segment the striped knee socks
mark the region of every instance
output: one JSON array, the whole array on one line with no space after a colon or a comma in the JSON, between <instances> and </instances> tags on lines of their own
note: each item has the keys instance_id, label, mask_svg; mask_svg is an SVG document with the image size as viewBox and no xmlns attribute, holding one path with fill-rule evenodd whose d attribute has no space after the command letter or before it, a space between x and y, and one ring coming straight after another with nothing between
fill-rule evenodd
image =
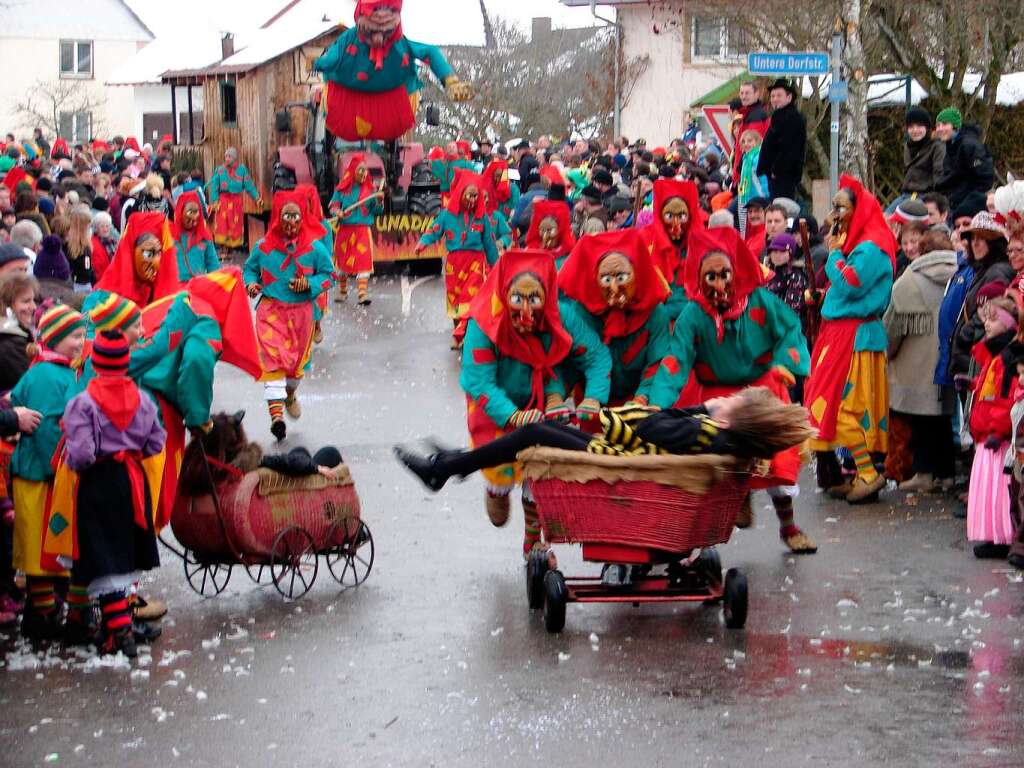
<instances>
[{"instance_id":1,"label":"striped knee socks","mask_svg":"<svg viewBox=\"0 0 1024 768\"><path fill-rule=\"evenodd\" d=\"M66 603L68 608L67 621L83 624L89 622L92 603L86 586L70 584L66 598Z\"/></svg>"},{"instance_id":2,"label":"striped knee socks","mask_svg":"<svg viewBox=\"0 0 1024 768\"><path fill-rule=\"evenodd\" d=\"M273 399L267 401L269 414L272 422L284 421L285 399Z\"/></svg>"},{"instance_id":3,"label":"striped knee socks","mask_svg":"<svg viewBox=\"0 0 1024 768\"><path fill-rule=\"evenodd\" d=\"M863 482L870 483L874 482L879 476L872 461L870 453L865 443L862 443L856 446L850 447L850 451L855 463L857 475Z\"/></svg>"},{"instance_id":4,"label":"striped knee socks","mask_svg":"<svg viewBox=\"0 0 1024 768\"><path fill-rule=\"evenodd\" d=\"M536 503L532 501L528 501L523 499L524 521L524 536L523 547L524 555L528 556L530 552L541 539L541 534L539 516Z\"/></svg>"},{"instance_id":5,"label":"striped knee socks","mask_svg":"<svg viewBox=\"0 0 1024 768\"><path fill-rule=\"evenodd\" d=\"M123 592L115 592L100 597L100 601L103 618L103 628L108 637L113 636L131 628L132 618L128 601Z\"/></svg>"},{"instance_id":6,"label":"striped knee socks","mask_svg":"<svg viewBox=\"0 0 1024 768\"><path fill-rule=\"evenodd\" d=\"M40 616L49 616L56 612L56 600L55 585L54 580L36 577L27 577L27 584L29 603L33 612Z\"/></svg>"}]
</instances>

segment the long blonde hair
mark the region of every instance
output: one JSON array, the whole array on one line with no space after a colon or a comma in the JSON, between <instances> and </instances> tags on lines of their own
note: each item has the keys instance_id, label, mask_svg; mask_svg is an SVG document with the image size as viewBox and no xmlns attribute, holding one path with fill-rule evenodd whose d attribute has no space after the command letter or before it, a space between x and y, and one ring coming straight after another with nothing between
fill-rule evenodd
<instances>
[{"instance_id":1,"label":"long blonde hair","mask_svg":"<svg viewBox=\"0 0 1024 768\"><path fill-rule=\"evenodd\" d=\"M803 406L783 403L766 387L750 387L739 392L739 401L730 414L728 430L741 441L744 452L758 458L771 458L777 453L801 444L815 435L815 431L810 425L808 412Z\"/></svg>"},{"instance_id":2,"label":"long blonde hair","mask_svg":"<svg viewBox=\"0 0 1024 768\"><path fill-rule=\"evenodd\" d=\"M69 215L69 227L66 239L66 256L71 260L76 260L91 249L91 233L92 217L89 205L79 204L71 208Z\"/></svg>"}]
</instances>

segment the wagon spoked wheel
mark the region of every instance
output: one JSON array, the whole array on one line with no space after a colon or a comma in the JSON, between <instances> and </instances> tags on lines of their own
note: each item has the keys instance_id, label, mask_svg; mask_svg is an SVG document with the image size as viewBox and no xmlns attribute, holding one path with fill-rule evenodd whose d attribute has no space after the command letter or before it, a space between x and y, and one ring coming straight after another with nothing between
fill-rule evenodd
<instances>
[{"instance_id":1,"label":"wagon spoked wheel","mask_svg":"<svg viewBox=\"0 0 1024 768\"><path fill-rule=\"evenodd\" d=\"M364 521L358 520L358 526L352 535L348 535L346 523L340 523L332 534L331 541L337 541L340 537L340 543L332 548L326 555L328 568L334 578L344 588L360 586L368 577L374 564L375 548L371 531Z\"/></svg>"},{"instance_id":2,"label":"wagon spoked wheel","mask_svg":"<svg viewBox=\"0 0 1024 768\"><path fill-rule=\"evenodd\" d=\"M273 544L271 558L270 569L275 588L284 598L297 599L305 595L311 588L315 582L318 571L318 562L315 544L311 535L306 530L292 525L279 533Z\"/></svg>"},{"instance_id":3,"label":"wagon spoked wheel","mask_svg":"<svg viewBox=\"0 0 1024 768\"><path fill-rule=\"evenodd\" d=\"M246 572L252 581L257 585L261 587L269 586L272 582L271 568L265 563L245 564Z\"/></svg>"},{"instance_id":4,"label":"wagon spoked wheel","mask_svg":"<svg viewBox=\"0 0 1024 768\"><path fill-rule=\"evenodd\" d=\"M194 591L205 598L211 598L217 596L225 590L230 580L233 565L220 563L210 563L201 561L193 550L185 549L183 561L187 581Z\"/></svg>"}]
</instances>

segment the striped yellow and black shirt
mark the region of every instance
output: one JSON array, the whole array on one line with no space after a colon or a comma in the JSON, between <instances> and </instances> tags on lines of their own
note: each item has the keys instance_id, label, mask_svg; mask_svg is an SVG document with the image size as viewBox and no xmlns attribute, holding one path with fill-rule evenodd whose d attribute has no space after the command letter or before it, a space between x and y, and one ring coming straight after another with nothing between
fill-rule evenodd
<instances>
[{"instance_id":1,"label":"striped yellow and black shirt","mask_svg":"<svg viewBox=\"0 0 1024 768\"><path fill-rule=\"evenodd\" d=\"M621 456L644 455L723 453L728 452L723 430L702 408L662 411L640 406L601 409L600 416L603 432L592 440L586 449L589 453ZM655 441L651 437L664 438Z\"/></svg>"}]
</instances>

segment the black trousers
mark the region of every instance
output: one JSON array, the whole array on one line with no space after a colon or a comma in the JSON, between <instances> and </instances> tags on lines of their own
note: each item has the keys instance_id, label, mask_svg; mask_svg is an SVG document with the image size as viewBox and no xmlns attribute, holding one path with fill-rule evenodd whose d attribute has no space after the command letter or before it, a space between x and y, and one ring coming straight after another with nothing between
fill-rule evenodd
<instances>
[{"instance_id":1,"label":"black trousers","mask_svg":"<svg viewBox=\"0 0 1024 768\"><path fill-rule=\"evenodd\" d=\"M912 432L910 447L913 458L913 468L915 473L927 473L941 479L952 478L955 473L955 456L956 452L953 437L951 416L946 415L932 416L911 415Z\"/></svg>"},{"instance_id":2,"label":"black trousers","mask_svg":"<svg viewBox=\"0 0 1024 768\"><path fill-rule=\"evenodd\" d=\"M485 445L470 451L445 453L441 454L438 459L439 466L449 476L466 476L480 470L514 462L518 453L527 448L538 446L556 448L573 451L585 451L592 438L589 434L573 427L553 422L539 422L522 427Z\"/></svg>"}]
</instances>

